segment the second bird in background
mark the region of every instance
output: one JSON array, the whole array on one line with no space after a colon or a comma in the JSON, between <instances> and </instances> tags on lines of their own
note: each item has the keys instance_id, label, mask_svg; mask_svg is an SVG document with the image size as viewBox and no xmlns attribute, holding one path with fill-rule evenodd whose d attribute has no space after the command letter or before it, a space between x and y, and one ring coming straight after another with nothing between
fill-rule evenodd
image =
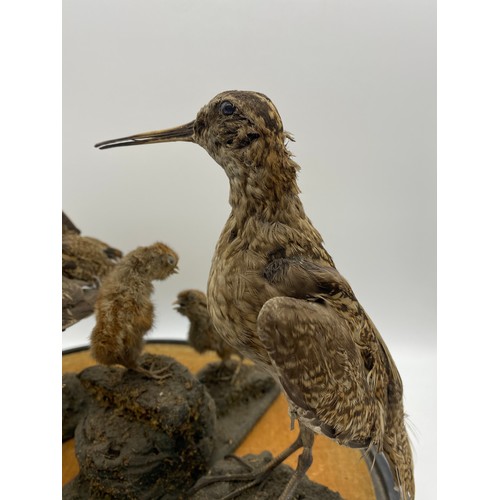
<instances>
[{"instance_id":1,"label":"second bird in background","mask_svg":"<svg viewBox=\"0 0 500 500\"><path fill-rule=\"evenodd\" d=\"M215 329L210 318L207 307L207 298L205 293L199 290L189 289L179 293L174 304L177 311L189 319L190 325L188 333L188 342L198 353L202 354L208 351L214 351L224 364L227 364L233 353L240 358L240 362L236 367L233 379L237 376L243 360L243 356L222 339Z\"/></svg>"}]
</instances>

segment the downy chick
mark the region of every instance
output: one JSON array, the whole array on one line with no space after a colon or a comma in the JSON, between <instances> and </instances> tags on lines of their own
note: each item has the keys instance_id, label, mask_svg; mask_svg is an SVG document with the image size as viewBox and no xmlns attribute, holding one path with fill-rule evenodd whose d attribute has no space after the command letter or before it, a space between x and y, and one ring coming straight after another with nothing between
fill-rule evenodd
<instances>
[{"instance_id":1,"label":"downy chick","mask_svg":"<svg viewBox=\"0 0 500 500\"><path fill-rule=\"evenodd\" d=\"M115 266L103 280L95 306L96 324L91 335L91 353L98 363L107 365L120 364L129 369L144 373L153 378L165 378L139 366L139 360L143 347L143 338L153 325L154 315L154 307L150 297L153 291L152 280L163 280L177 271L178 256L172 249L159 242L150 246L140 247L129 253Z\"/></svg>"}]
</instances>

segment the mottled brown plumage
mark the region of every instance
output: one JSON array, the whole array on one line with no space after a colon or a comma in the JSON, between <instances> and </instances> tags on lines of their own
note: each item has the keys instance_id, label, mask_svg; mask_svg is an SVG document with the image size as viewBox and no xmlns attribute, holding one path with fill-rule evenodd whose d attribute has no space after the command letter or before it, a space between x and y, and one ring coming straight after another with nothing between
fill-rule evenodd
<instances>
[{"instance_id":1,"label":"mottled brown plumage","mask_svg":"<svg viewBox=\"0 0 500 500\"><path fill-rule=\"evenodd\" d=\"M197 352L201 354L207 351L215 351L219 357L224 363L229 360L232 354L236 355L242 360L243 356L236 351L218 334L214 328L208 312L206 294L200 290L188 289L179 293L175 302L175 309L181 314L185 316L189 319L190 323L188 334L188 342Z\"/></svg>"},{"instance_id":2,"label":"mottled brown plumage","mask_svg":"<svg viewBox=\"0 0 500 500\"><path fill-rule=\"evenodd\" d=\"M62 327L63 331L80 320L92 314L100 281L113 267L122 256L122 252L95 238L81 236L81 232L63 211L62 216Z\"/></svg>"},{"instance_id":3,"label":"mottled brown plumage","mask_svg":"<svg viewBox=\"0 0 500 500\"><path fill-rule=\"evenodd\" d=\"M159 242L150 246L137 248L126 255L103 279L95 305L96 323L91 336L91 353L98 362L105 365L120 364L127 368L154 376L155 374L143 369L138 365L143 346L143 336L153 327L154 307L150 297L154 291L152 280L164 280L177 270L178 255L170 248Z\"/></svg>"},{"instance_id":4,"label":"mottled brown plumage","mask_svg":"<svg viewBox=\"0 0 500 500\"><path fill-rule=\"evenodd\" d=\"M93 313L94 307L98 292L98 286L97 282L91 283L82 280L72 279L62 276L62 330L64 330Z\"/></svg>"},{"instance_id":5,"label":"mottled brown plumage","mask_svg":"<svg viewBox=\"0 0 500 500\"><path fill-rule=\"evenodd\" d=\"M102 279L123 255L121 251L95 238L85 236L81 236L81 232L63 211L62 214L62 267L63 275L71 279L83 280L89 282Z\"/></svg>"},{"instance_id":6,"label":"mottled brown plumage","mask_svg":"<svg viewBox=\"0 0 500 500\"><path fill-rule=\"evenodd\" d=\"M373 447L388 458L403 499L414 499L413 463L410 446L404 422L401 379L393 360L379 333L357 300L347 282L336 270L332 259L323 246L322 238L304 212L296 180L298 168L286 147L286 139L291 137L284 130L277 109L267 97L256 92L228 91L218 95L202 108L194 121L174 129L135 135L98 144L101 148L174 141L184 141L198 143L222 166L229 179L231 212L215 250L208 285L208 306L211 319L219 334L237 350L271 372L280 383L288 400L292 419L298 419L300 430L299 438L269 465L274 467L297 449L302 448L296 472L280 498L289 499L311 463L314 433L322 433L346 446ZM251 479L253 485L267 476L267 469L233 478L237 480ZM232 498L248 486L243 486L226 498ZM214 480L210 479L198 484L197 489Z\"/></svg>"}]
</instances>

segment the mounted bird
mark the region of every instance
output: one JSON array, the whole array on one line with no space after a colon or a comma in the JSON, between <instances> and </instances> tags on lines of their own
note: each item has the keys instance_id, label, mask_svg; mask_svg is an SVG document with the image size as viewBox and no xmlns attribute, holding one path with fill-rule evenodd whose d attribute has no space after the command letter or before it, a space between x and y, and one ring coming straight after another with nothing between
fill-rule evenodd
<instances>
[{"instance_id":1,"label":"mounted bird","mask_svg":"<svg viewBox=\"0 0 500 500\"><path fill-rule=\"evenodd\" d=\"M394 361L380 334L356 298L350 286L337 270L331 257L324 247L322 237L307 216L299 196L297 181L298 166L292 159L286 143L292 138L284 129L279 113L270 99L261 93L248 91L226 91L217 95L199 111L195 120L175 128L133 135L95 144L100 149L175 141L193 142L203 147L224 170L229 180L231 212L218 241L212 261L207 290L209 314L216 329L226 342L272 374L279 383L288 401L292 423L297 420L301 432L295 442L271 461L264 469L235 476L206 478L196 485L193 492L216 480L250 481L225 498L232 498L266 478L271 470L297 450L302 448L297 467L280 498L291 499L298 483L312 464L312 449L315 433L323 434L345 446L374 449L386 456L402 499L411 500L415 494L412 453L405 425L402 382Z\"/></svg>"},{"instance_id":2,"label":"mounted bird","mask_svg":"<svg viewBox=\"0 0 500 500\"><path fill-rule=\"evenodd\" d=\"M81 231L77 227L63 211L62 214L62 331L92 314L100 282L104 277L114 266L122 256L122 252L98 239L81 235Z\"/></svg>"}]
</instances>

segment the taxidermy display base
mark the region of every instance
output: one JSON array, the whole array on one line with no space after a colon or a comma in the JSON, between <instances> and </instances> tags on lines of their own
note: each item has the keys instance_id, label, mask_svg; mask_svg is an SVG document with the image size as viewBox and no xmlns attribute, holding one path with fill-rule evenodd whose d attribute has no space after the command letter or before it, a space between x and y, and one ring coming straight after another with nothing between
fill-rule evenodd
<instances>
[{"instance_id":1,"label":"taxidermy display base","mask_svg":"<svg viewBox=\"0 0 500 500\"><path fill-rule=\"evenodd\" d=\"M386 500L394 497L386 495L390 486L385 475L380 473L378 459L372 469L372 459L365 460L360 451L340 446L333 441L322 436L318 436L315 441L315 459L307 475L311 481L317 482L333 491L339 491L340 497L352 500ZM256 460L267 460L270 452L274 457L290 444L297 437L297 429L290 431L287 403L283 395L278 395L263 412L246 435L239 446L234 443L235 448L233 453L254 464ZM232 369L238 362L235 358L226 368L218 366L219 360L214 353L198 354L184 342L154 341L145 345L145 352L171 356L184 365L194 374L206 382L205 390L210 394L210 379L214 372L221 376L221 385L231 383L230 377L225 377L225 369L229 376ZM62 447L63 465L62 481L65 499L88 498L99 498L90 494L91 483L83 477L75 452L76 445L75 439L65 439ZM86 348L64 352L62 359L63 371L67 379L69 371L78 374L83 370L96 364ZM214 443L212 454L205 467L213 474L222 463L217 454L217 448L233 445L219 433L216 424L211 435ZM78 385L72 381L63 388L63 399L73 398L77 407L85 408L88 402L78 394ZM218 395L213 389L211 397L214 403L214 414L222 421L224 417L224 406L227 402L227 396L221 388ZM149 491L154 495L139 498L175 498L175 493L164 490L160 496L155 496L155 490L150 487ZM73 436L75 422L82 418L73 416L73 422L67 430L65 438ZM286 460L285 464L295 468L298 454L294 454ZM272 487L268 478L261 489L262 494ZM233 459L229 459L227 467L243 467ZM257 387L265 382L254 374ZM143 383L154 384L158 381L143 379ZM241 397L237 391L228 399ZM111 448L110 458L118 452ZM192 480L191 485L204 473L200 471L200 475ZM244 483L233 483L232 487L239 487ZM66 407L66 414L71 416L71 412ZM211 491L212 485L204 492ZM238 376L233 383L238 384ZM261 495L255 498L266 498ZM247 455L255 455L254 459ZM188 488L184 484L184 492ZM120 498L120 494L113 497Z\"/></svg>"}]
</instances>

